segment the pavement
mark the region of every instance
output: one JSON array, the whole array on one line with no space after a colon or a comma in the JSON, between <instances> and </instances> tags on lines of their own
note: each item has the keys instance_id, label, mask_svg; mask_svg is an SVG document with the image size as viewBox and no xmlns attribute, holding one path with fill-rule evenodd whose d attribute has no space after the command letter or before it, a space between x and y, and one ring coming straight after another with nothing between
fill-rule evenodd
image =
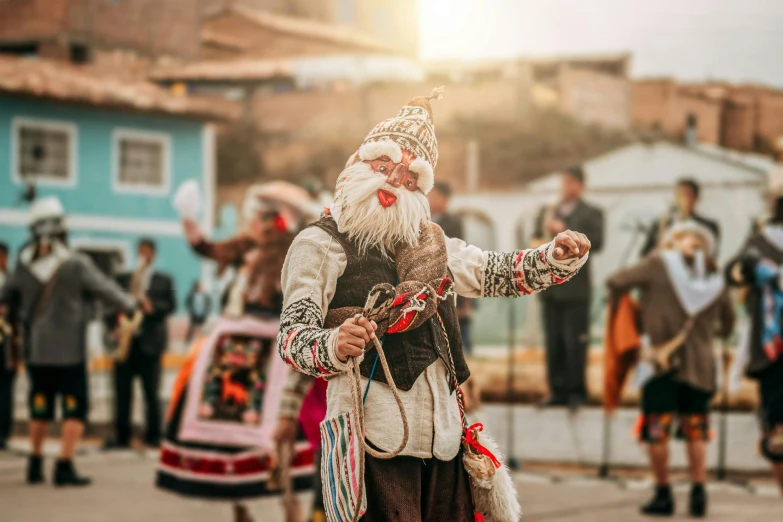
<instances>
[{"instance_id":1,"label":"pavement","mask_svg":"<svg viewBox=\"0 0 783 522\"><path fill-rule=\"evenodd\" d=\"M80 489L57 489L49 484L30 486L24 484L25 454L24 440L15 439L12 452L0 452L0 522L154 522L231 522L231 510L227 504L184 499L156 490L153 485L157 452L149 450L101 453L93 445L81 448L78 464L79 471L94 478L94 486ZM515 473L515 479L525 513L523 522L639 522L651 520L638 515L638 506L650 495L650 484L644 480L603 481L590 477L574 475L559 475L541 472ZM709 485L710 513L707 520L718 522L783 521L783 501L771 483L765 483L753 488L714 483ZM256 522L285 522L278 499L250 502L250 507ZM676 489L679 514L671 520L686 520L688 484L677 484ZM49 476L57 448L54 440L46 445L46 471ZM310 500L309 495L303 495L301 500L306 506Z\"/></svg>"}]
</instances>

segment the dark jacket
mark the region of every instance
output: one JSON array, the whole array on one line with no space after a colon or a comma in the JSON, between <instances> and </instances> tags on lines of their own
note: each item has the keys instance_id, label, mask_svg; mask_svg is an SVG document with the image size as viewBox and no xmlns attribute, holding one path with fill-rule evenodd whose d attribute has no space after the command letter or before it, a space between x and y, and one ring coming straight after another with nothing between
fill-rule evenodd
<instances>
[{"instance_id":1,"label":"dark jacket","mask_svg":"<svg viewBox=\"0 0 783 522\"><path fill-rule=\"evenodd\" d=\"M661 228L667 229L673 224L673 217L668 217L662 224L660 219L651 225L642 249L640 253L640 257L644 257L655 249L659 245ZM702 216L696 213L694 213L688 218L702 225L711 231L715 237L715 242L716 248L719 243L720 235L720 228L717 222Z\"/></svg>"},{"instance_id":2,"label":"dark jacket","mask_svg":"<svg viewBox=\"0 0 783 522\"><path fill-rule=\"evenodd\" d=\"M176 299L173 281L169 276L155 271L150 279L147 296L151 303L153 310L152 314L145 315L138 335L135 341L142 351L149 355L156 356L160 355L166 350L168 343L167 317L176 311ZM126 273L118 276L117 281L123 289L130 289L132 273Z\"/></svg>"},{"instance_id":3,"label":"dark jacket","mask_svg":"<svg viewBox=\"0 0 783 522\"><path fill-rule=\"evenodd\" d=\"M437 223L443 230L446 236L451 238L464 239L463 223L461 218L455 214L445 213L437 217L433 216L433 221Z\"/></svg>"},{"instance_id":4,"label":"dark jacket","mask_svg":"<svg viewBox=\"0 0 783 522\"><path fill-rule=\"evenodd\" d=\"M136 305L135 300L128 294L120 289L116 283L102 273L86 255L72 252L59 268L48 301L42 304L40 315L36 316L38 301L46 286L34 276L26 264L17 263L16 268L0 292L0 303L7 304L24 328L24 337L26 360L29 364L59 366L82 364L86 361L86 330L90 315L90 303L92 299L98 299L114 307L129 311Z\"/></svg>"},{"instance_id":5,"label":"dark jacket","mask_svg":"<svg viewBox=\"0 0 783 522\"><path fill-rule=\"evenodd\" d=\"M419 327L409 331L386 335L383 344L392 377L400 390L409 391L421 373L439 358L443 360L446 367L450 369L449 350L453 359L457 379L461 385L470 375L464 356L454 300L445 298L438 307L438 314L431 317ZM321 228L332 236L343 247L347 260L346 269L339 278L334 296L329 304L330 309L363 306L371 289L378 283L397 284L397 272L393 261L385 257L377 249L360 256L357 245L343 233L339 232L335 221L330 217L324 217L312 225ZM360 367L362 376L386 383L385 373L377 369L373 372L373 365L376 358L375 348L369 348Z\"/></svg>"},{"instance_id":6,"label":"dark jacket","mask_svg":"<svg viewBox=\"0 0 783 522\"><path fill-rule=\"evenodd\" d=\"M599 253L603 246L604 224L603 212L598 208L588 204L584 200L580 200L568 216L562 216L555 212L555 217L565 222L567 229L585 234L591 243L591 254ZM589 302L591 297L591 280L590 271L591 262L590 259L570 281L554 286L541 293L541 298L548 301L569 302ZM540 211L536 220L535 237L547 241L551 240L544 231L544 220L548 209L544 207Z\"/></svg>"}]
</instances>

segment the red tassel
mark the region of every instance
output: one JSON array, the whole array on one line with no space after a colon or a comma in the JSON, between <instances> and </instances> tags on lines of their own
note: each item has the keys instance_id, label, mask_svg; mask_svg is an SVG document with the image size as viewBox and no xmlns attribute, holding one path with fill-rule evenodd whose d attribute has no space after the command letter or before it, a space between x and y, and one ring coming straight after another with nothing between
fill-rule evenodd
<instances>
[{"instance_id":1,"label":"red tassel","mask_svg":"<svg viewBox=\"0 0 783 522\"><path fill-rule=\"evenodd\" d=\"M474 448L477 452L490 458L496 468L500 468L501 464L497 458L473 436L473 431L475 430L479 432L483 431L483 424L479 423L475 423L468 428L464 430L465 443Z\"/></svg>"},{"instance_id":2,"label":"red tassel","mask_svg":"<svg viewBox=\"0 0 783 522\"><path fill-rule=\"evenodd\" d=\"M481 513L475 512L474 515L474 521L477 522L484 522L485 519Z\"/></svg>"}]
</instances>

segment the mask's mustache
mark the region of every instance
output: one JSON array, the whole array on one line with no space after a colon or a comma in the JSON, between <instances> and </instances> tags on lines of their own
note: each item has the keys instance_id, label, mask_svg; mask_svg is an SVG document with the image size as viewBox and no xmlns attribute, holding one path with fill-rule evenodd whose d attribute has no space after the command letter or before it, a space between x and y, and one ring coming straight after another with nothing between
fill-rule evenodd
<instances>
[{"instance_id":1,"label":"mask's mustache","mask_svg":"<svg viewBox=\"0 0 783 522\"><path fill-rule=\"evenodd\" d=\"M367 164L357 163L343 171L338 182L333 214L341 231L346 232L350 238L356 241L361 252L371 248L378 248L383 251L392 250L394 245L399 243L415 245L422 225L429 219L429 208L426 198L420 192L416 193L389 185L386 177L376 172Z\"/></svg>"}]
</instances>

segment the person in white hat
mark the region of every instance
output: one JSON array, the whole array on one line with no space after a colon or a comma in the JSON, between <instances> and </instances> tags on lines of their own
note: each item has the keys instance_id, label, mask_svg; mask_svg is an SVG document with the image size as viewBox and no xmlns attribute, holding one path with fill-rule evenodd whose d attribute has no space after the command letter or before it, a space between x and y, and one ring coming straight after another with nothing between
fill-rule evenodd
<instances>
[{"instance_id":1,"label":"person in white hat","mask_svg":"<svg viewBox=\"0 0 783 522\"><path fill-rule=\"evenodd\" d=\"M26 364L30 380L29 403L32 453L29 460L27 482L33 484L44 482L42 449L49 422L54 419L57 398L60 404L63 420L61 432L62 446L56 462L53 481L57 486L84 486L90 484L90 479L80 476L73 466L74 452L83 432L89 408L86 366L86 332L90 300L95 298L123 311L133 310L138 305L132 296L124 292L95 266L88 256L69 250L65 213L59 200L53 196L33 201L30 224L31 239L21 252L15 269L0 292L0 304L5 304L20 321L25 344Z\"/></svg>"},{"instance_id":2,"label":"person in white hat","mask_svg":"<svg viewBox=\"0 0 783 522\"><path fill-rule=\"evenodd\" d=\"M472 521L490 510L494 520L518 520L521 513L511 479L501 466L491 484L499 490L480 496L472 495L462 457L479 451L478 426L463 425L461 394L455 389L470 376L464 356L452 290L465 297L521 297L569 280L587 260L591 242L581 233L566 230L536 249L504 253L484 251L447 236L431 219L426 195L433 187L438 154L430 100L441 97L438 88L428 97L415 97L395 116L374 127L338 177L334 204L326 215L298 235L290 248L282 274L284 302L278 344L281 357L296 371L330 379L327 391L327 419L322 425L323 460L321 473L328 521L356 520L363 511L362 521L408 520L421 522ZM355 363L360 361L362 407L356 404ZM388 365L379 364L374 339L381 338ZM345 419L349 411L363 417L364 432ZM378 298L365 316L363 308L371 292ZM381 451L389 458L374 457Z\"/></svg>"},{"instance_id":3,"label":"person in white hat","mask_svg":"<svg viewBox=\"0 0 783 522\"><path fill-rule=\"evenodd\" d=\"M661 246L641 260L610 275L606 283L615 299L634 289L641 292L640 304L641 328L650 352L659 354L671 351L665 362L650 367L651 378L642 385L641 412L638 425L640 440L648 445L650 462L655 477L656 491L653 499L641 508L642 514L671 516L676 508L669 481L668 458L672 428L676 425L676 437L686 443L692 485L689 509L691 516L702 517L707 513L706 472L707 444L710 438L709 412L711 399L717 390L717 369L713 351L716 338L728 339L733 330L735 317L733 304L714 259L716 238L710 229L699 221L687 220L674 223L662 238Z\"/></svg>"}]
</instances>

